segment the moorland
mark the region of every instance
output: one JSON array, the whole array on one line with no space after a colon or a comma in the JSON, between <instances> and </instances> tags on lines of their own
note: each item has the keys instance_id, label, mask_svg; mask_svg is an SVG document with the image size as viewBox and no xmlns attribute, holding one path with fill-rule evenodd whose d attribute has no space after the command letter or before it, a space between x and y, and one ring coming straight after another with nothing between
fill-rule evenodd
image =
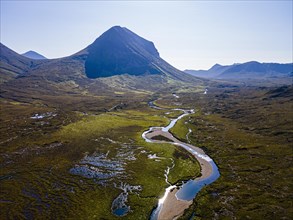
<instances>
[{"instance_id":1,"label":"moorland","mask_svg":"<svg viewBox=\"0 0 293 220\"><path fill-rule=\"evenodd\" d=\"M293 214L292 199L292 150L293 98L292 73L281 77L250 79L205 79L192 76L178 70L160 58L153 45L124 29L117 27L107 32L88 49L68 57L54 60L31 60L15 53L1 44L0 145L0 219L148 219L167 187L164 174L167 168L171 167L168 178L173 185L200 176L200 163L182 148L168 143L155 144L146 142L142 137L142 133L152 126L165 126L182 113L175 108L194 109L194 113L180 119L170 131L177 139L201 148L217 163L221 175L215 182L203 188L195 198L190 206L180 218L185 219L292 219ZM115 52L117 60L132 52L132 61L126 65L124 58L121 65L129 71L140 74L117 74L109 76L113 67L108 59L107 66L102 77L96 75L102 67L99 62L95 70L94 58L101 55L92 48L101 47L101 39L113 45L108 39L114 39L116 44L125 46L112 49L102 48L105 56ZM126 205L130 207L128 212L124 217L113 214L113 202L121 193L126 191L128 195ZM86 62L93 71L88 78L85 67ZM162 109L150 108L150 101Z\"/></svg>"}]
</instances>

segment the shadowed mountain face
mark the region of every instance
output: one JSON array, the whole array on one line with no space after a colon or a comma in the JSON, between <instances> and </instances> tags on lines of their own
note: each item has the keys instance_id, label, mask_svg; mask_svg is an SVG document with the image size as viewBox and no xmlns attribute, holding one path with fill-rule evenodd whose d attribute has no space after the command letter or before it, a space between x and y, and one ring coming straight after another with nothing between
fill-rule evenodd
<instances>
[{"instance_id":1,"label":"shadowed mountain face","mask_svg":"<svg viewBox=\"0 0 293 220\"><path fill-rule=\"evenodd\" d=\"M47 59L47 58L40 54L34 51L29 51L23 54L20 55L27 57L28 58L29 58L37 60L42 59Z\"/></svg>"},{"instance_id":2,"label":"shadowed mountain face","mask_svg":"<svg viewBox=\"0 0 293 220\"><path fill-rule=\"evenodd\" d=\"M158 74L160 71L153 64L154 61L159 58L159 54L153 43L142 38L125 28L114 26L103 34L92 44L87 48L88 55L85 64L86 75L90 78L106 77L128 73L129 75Z\"/></svg>"}]
</instances>

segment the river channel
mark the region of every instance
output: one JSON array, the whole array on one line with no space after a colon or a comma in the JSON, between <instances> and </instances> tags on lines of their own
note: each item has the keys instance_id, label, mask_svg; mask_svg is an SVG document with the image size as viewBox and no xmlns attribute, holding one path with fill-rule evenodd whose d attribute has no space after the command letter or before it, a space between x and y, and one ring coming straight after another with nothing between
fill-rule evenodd
<instances>
[{"instance_id":1,"label":"river channel","mask_svg":"<svg viewBox=\"0 0 293 220\"><path fill-rule=\"evenodd\" d=\"M172 219L181 215L184 211L184 209L188 208L192 203L192 201L200 190L205 186L210 184L214 182L220 175L218 168L212 159L201 149L187 143L182 142L174 137L169 131L175 125L177 121L190 114L194 113L194 110L176 109L172 109L174 110L184 112L176 118L171 120L169 124L165 127L150 127L147 131L143 132L142 137L146 142L159 144L160 143L168 143L173 144L179 146L183 148L193 155L198 161L201 167L201 176L194 179L191 179L181 185L179 189L176 185L169 185L168 179L169 167L166 177L166 182L168 186L165 190L164 196L160 199L159 199L157 207L153 211L150 217L151 220ZM154 140L153 138L156 136L163 136L171 141L170 142L166 141ZM155 105L153 101L149 102L149 107L156 109L164 109Z\"/></svg>"}]
</instances>

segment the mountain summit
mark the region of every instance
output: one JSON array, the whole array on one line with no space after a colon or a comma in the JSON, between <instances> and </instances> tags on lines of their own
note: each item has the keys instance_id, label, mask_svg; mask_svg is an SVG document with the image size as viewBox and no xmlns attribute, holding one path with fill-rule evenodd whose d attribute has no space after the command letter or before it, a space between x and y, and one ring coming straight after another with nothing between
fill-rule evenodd
<instances>
[{"instance_id":1,"label":"mountain summit","mask_svg":"<svg viewBox=\"0 0 293 220\"><path fill-rule=\"evenodd\" d=\"M32 50L28 51L25 53L21 54L21 55L26 57L29 58L37 60L42 59L47 59L47 58L40 54L34 51L30 51Z\"/></svg>"},{"instance_id":2,"label":"mountain summit","mask_svg":"<svg viewBox=\"0 0 293 220\"><path fill-rule=\"evenodd\" d=\"M106 77L116 75L126 74L132 75L153 74L157 74L161 71L154 65L156 60L159 59L159 54L153 43L137 35L126 28L118 26L114 26L105 32L90 45L86 49L88 55L85 64L85 69L86 75L90 78Z\"/></svg>"}]
</instances>

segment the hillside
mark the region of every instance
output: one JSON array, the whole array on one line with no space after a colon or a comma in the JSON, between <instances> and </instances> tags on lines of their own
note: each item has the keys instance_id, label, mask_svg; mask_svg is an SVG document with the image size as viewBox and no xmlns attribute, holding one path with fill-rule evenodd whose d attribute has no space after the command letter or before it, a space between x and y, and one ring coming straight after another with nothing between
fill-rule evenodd
<instances>
[{"instance_id":1,"label":"hillside","mask_svg":"<svg viewBox=\"0 0 293 220\"><path fill-rule=\"evenodd\" d=\"M2 83L10 80L21 74L25 74L35 67L41 63L41 62L34 60L30 59L19 54L10 49L1 43L0 44L0 83Z\"/></svg>"}]
</instances>

